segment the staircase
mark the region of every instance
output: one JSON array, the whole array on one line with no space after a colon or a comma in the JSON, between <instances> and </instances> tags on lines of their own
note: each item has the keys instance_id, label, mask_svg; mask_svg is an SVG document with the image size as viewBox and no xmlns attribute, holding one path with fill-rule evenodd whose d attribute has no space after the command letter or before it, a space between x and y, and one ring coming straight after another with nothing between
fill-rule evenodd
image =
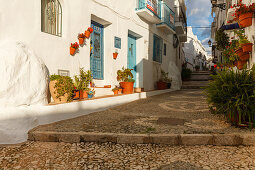
<instances>
[{"instance_id":1,"label":"staircase","mask_svg":"<svg viewBox=\"0 0 255 170\"><path fill-rule=\"evenodd\" d=\"M184 81L183 80L182 89L201 89L199 88L203 87L207 86L209 82L208 80L212 79L211 78L210 76L211 72L209 71L196 71L194 72L193 72L190 79L188 80L190 81Z\"/></svg>"}]
</instances>

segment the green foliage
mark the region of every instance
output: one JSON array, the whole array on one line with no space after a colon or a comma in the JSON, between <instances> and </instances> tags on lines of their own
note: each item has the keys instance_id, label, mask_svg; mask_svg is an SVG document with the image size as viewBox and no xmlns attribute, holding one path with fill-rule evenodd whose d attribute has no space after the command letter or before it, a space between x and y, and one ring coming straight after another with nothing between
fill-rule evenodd
<instances>
[{"instance_id":1,"label":"green foliage","mask_svg":"<svg viewBox=\"0 0 255 170\"><path fill-rule=\"evenodd\" d=\"M163 82L170 83L172 82L172 78L169 78L168 75L170 73L163 71L165 70L161 70L161 79Z\"/></svg>"},{"instance_id":2,"label":"green foliage","mask_svg":"<svg viewBox=\"0 0 255 170\"><path fill-rule=\"evenodd\" d=\"M238 36L239 42L240 45L248 43L251 43L248 39L246 35L245 34L245 30L243 29L239 29L241 30L235 30L234 33Z\"/></svg>"},{"instance_id":3,"label":"green foliage","mask_svg":"<svg viewBox=\"0 0 255 170\"><path fill-rule=\"evenodd\" d=\"M198 66L197 64L195 67L196 70L199 70L200 68L199 64Z\"/></svg>"},{"instance_id":4,"label":"green foliage","mask_svg":"<svg viewBox=\"0 0 255 170\"><path fill-rule=\"evenodd\" d=\"M74 76L74 87L75 85L76 89L81 90L89 90L88 85L89 87L89 85L92 80L92 74L90 70L86 71L84 71L84 68L80 68L80 74L81 75L77 76L78 75Z\"/></svg>"},{"instance_id":5,"label":"green foliage","mask_svg":"<svg viewBox=\"0 0 255 170\"><path fill-rule=\"evenodd\" d=\"M190 69L186 68L182 68L182 70L181 74L182 80L186 80L190 78L192 73L192 71Z\"/></svg>"},{"instance_id":6,"label":"green foliage","mask_svg":"<svg viewBox=\"0 0 255 170\"><path fill-rule=\"evenodd\" d=\"M225 58L224 57L225 61L224 64L231 65L233 65L238 59L239 58L237 54L236 53L236 49L237 51L240 47L239 42L236 40L232 40L232 41L229 46L226 46L226 48L223 52L222 54Z\"/></svg>"},{"instance_id":7,"label":"green foliage","mask_svg":"<svg viewBox=\"0 0 255 170\"><path fill-rule=\"evenodd\" d=\"M133 75L131 71L133 69L130 69L122 67L122 70L118 70L117 73L117 79L118 81L127 82L135 82L134 78L133 80Z\"/></svg>"},{"instance_id":8,"label":"green foliage","mask_svg":"<svg viewBox=\"0 0 255 170\"><path fill-rule=\"evenodd\" d=\"M228 45L229 47L229 38L227 34L222 30L221 29L217 31L216 34L215 39L217 43L217 47L216 48L221 51L223 51Z\"/></svg>"},{"instance_id":9,"label":"green foliage","mask_svg":"<svg viewBox=\"0 0 255 170\"><path fill-rule=\"evenodd\" d=\"M59 94L55 97L60 98L62 95L63 97L66 93L68 94L68 98L67 101L70 102L74 99L72 99L73 91L73 84L72 80L69 76L65 76L55 75L55 74L50 76L50 80L52 81L56 80L57 81L55 85L56 91Z\"/></svg>"},{"instance_id":10,"label":"green foliage","mask_svg":"<svg viewBox=\"0 0 255 170\"><path fill-rule=\"evenodd\" d=\"M209 86L205 88L205 93L208 99L208 103L210 104L211 108L215 108L214 112L217 114L224 114L227 118L231 119L235 118L238 122L232 121L233 124L240 124L245 122L249 122L250 129L255 122L255 66L250 70L237 71L229 70L224 70L220 72L216 75L212 75L213 79L209 84Z\"/></svg>"}]
</instances>

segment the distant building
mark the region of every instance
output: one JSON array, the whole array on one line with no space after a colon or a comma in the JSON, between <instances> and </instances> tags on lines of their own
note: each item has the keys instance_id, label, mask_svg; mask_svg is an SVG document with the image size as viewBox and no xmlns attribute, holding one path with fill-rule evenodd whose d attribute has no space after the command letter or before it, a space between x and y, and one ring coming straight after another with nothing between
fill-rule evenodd
<instances>
[{"instance_id":1,"label":"distant building","mask_svg":"<svg viewBox=\"0 0 255 170\"><path fill-rule=\"evenodd\" d=\"M199 66L201 71L202 70L205 69L206 65L207 53L205 48L202 44L200 40L199 41L196 35L195 36L192 30L192 27L187 27L187 41L184 45L183 49L185 54L185 60L187 64L187 67L192 70L195 70L195 66Z\"/></svg>"}]
</instances>

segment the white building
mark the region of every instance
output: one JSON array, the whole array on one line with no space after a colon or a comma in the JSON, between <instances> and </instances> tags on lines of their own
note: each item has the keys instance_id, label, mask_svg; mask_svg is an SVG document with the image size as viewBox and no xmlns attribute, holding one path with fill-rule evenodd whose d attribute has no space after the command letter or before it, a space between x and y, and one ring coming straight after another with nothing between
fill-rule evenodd
<instances>
[{"instance_id":1,"label":"white building","mask_svg":"<svg viewBox=\"0 0 255 170\"><path fill-rule=\"evenodd\" d=\"M231 6L240 2L240 0L212 0L214 1L210 1L214 4L224 4L226 9L222 9L218 7L216 7L212 8L212 16L214 16L214 20L211 25L211 37L213 42L212 47L212 51L213 59L214 63L220 62L224 62L224 59L220 51L216 49L216 45L215 38L217 30L218 30L224 25L234 24L232 23L234 22L230 23L227 22L233 20L234 16L233 17L234 12L234 8L231 8ZM248 40L252 42L254 45L255 41L255 22L254 13L253 15L252 22L251 26L245 28L245 35L249 36L248 37ZM248 62L248 67L252 67L252 66L255 62L255 49L253 44L253 50L251 54L251 56ZM249 5L253 3L255 3L255 0L243 0L242 3ZM233 30L227 30L224 32L231 36L233 35Z\"/></svg>"},{"instance_id":2,"label":"white building","mask_svg":"<svg viewBox=\"0 0 255 170\"><path fill-rule=\"evenodd\" d=\"M192 70L195 70L195 66L197 65L200 66L200 70L202 70L205 66L206 68L206 63L207 53L205 48L202 44L201 42L197 37L197 35L194 35L193 30L192 32L192 27L188 27L187 30L187 41L184 45L183 49L185 53L185 57L187 65L187 69L188 68Z\"/></svg>"},{"instance_id":3,"label":"white building","mask_svg":"<svg viewBox=\"0 0 255 170\"><path fill-rule=\"evenodd\" d=\"M81 66L86 70L91 70L93 74L95 85L99 87L106 85L117 85L116 74L117 70L126 67L133 68L136 82L134 87L141 87L146 91L155 89L155 82L160 78L160 68L169 73L173 80L173 86L178 89L181 85L180 71L184 58L182 50L182 43L186 41L187 37L186 30L186 8L184 0L166 0L162 1L156 0L132 0L128 1L114 0L77 0L73 1L65 0L30 0L8 1L0 0L1 4L0 9L0 41L3 42L9 40L19 41L23 42L33 49L37 55L41 57L49 70L50 74L57 74L63 71L72 77L78 73ZM87 40L85 45L79 48L79 52L72 56L69 53L70 44L78 41L77 37L78 33L82 33L91 25L94 29L91 39ZM114 61L113 54L116 50L118 53L118 58ZM90 57L90 41L92 42L92 54ZM173 38L176 33L177 39ZM173 45L175 40L175 48Z\"/></svg>"}]
</instances>

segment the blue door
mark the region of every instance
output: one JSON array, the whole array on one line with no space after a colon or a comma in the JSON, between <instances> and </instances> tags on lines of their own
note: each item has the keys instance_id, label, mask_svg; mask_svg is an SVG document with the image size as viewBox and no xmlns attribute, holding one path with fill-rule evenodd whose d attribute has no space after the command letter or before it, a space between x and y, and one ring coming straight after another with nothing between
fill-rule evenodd
<instances>
[{"instance_id":1,"label":"blue door","mask_svg":"<svg viewBox=\"0 0 255 170\"><path fill-rule=\"evenodd\" d=\"M103 33L104 29L103 25L100 24L93 21L91 22L91 26L93 29L94 30L91 36L91 44L92 50L91 48L90 63L90 68L94 79L102 79L104 78L104 74L103 69L104 71L103 58L104 58L103 55Z\"/></svg>"},{"instance_id":2,"label":"blue door","mask_svg":"<svg viewBox=\"0 0 255 170\"><path fill-rule=\"evenodd\" d=\"M134 87L136 87L136 38L134 36L130 35L128 35L128 55L127 66L129 69L133 69L132 72L132 73L134 77L135 83L134 82Z\"/></svg>"}]
</instances>

